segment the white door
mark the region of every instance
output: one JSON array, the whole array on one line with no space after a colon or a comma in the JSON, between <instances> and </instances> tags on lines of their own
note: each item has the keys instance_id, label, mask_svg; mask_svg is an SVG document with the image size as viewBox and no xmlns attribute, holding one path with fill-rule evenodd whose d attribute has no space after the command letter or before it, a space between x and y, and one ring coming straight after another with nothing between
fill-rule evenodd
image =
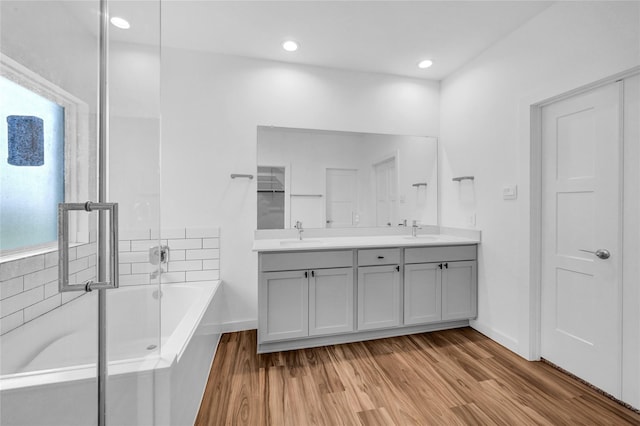
<instances>
[{"instance_id":1,"label":"white door","mask_svg":"<svg viewBox=\"0 0 640 426\"><path fill-rule=\"evenodd\" d=\"M357 225L356 221L357 209L357 177L358 171L351 169L326 169L326 191L327 195L326 212L326 227L352 227Z\"/></svg>"},{"instance_id":2,"label":"white door","mask_svg":"<svg viewBox=\"0 0 640 426\"><path fill-rule=\"evenodd\" d=\"M614 83L554 103L542 108L542 153L543 157L542 186L542 318L541 351L542 357L611 394L620 398L621 372L621 319L620 268L622 256L620 245L620 148L621 144L620 83Z\"/></svg>"},{"instance_id":3,"label":"white door","mask_svg":"<svg viewBox=\"0 0 640 426\"><path fill-rule=\"evenodd\" d=\"M376 226L391 226L395 221L395 211L396 203L397 183L395 157L384 161L375 165L375 179L376 187L375 191L376 201Z\"/></svg>"}]
</instances>

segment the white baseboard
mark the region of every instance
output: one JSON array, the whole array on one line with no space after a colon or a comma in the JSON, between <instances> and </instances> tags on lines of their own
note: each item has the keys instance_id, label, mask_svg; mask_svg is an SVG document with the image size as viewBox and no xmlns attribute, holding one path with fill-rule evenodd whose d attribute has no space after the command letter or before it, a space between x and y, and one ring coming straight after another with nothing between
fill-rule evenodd
<instances>
[{"instance_id":1,"label":"white baseboard","mask_svg":"<svg viewBox=\"0 0 640 426\"><path fill-rule=\"evenodd\" d=\"M219 324L219 331L223 333L242 331L248 330L257 329L257 318L252 320L248 320L228 322Z\"/></svg>"},{"instance_id":2,"label":"white baseboard","mask_svg":"<svg viewBox=\"0 0 640 426\"><path fill-rule=\"evenodd\" d=\"M526 356L524 356L518 352L518 347L519 347L517 339L507 335L502 332L495 329L487 325L476 320L470 321L470 326L474 329L488 337L511 351L526 359Z\"/></svg>"}]
</instances>

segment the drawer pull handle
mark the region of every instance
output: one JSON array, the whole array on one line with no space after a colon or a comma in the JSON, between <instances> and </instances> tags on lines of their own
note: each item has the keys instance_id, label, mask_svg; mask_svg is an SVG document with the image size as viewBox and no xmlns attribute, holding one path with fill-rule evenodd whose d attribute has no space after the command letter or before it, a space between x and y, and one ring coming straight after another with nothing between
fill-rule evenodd
<instances>
[{"instance_id":1,"label":"drawer pull handle","mask_svg":"<svg viewBox=\"0 0 640 426\"><path fill-rule=\"evenodd\" d=\"M377 256L378 259L384 259L384 256Z\"/></svg>"}]
</instances>

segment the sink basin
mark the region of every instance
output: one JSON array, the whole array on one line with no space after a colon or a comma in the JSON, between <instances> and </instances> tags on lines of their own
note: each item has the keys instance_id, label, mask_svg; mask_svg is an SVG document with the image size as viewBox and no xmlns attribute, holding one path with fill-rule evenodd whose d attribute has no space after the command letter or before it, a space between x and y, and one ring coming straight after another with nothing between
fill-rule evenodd
<instances>
[{"instance_id":1,"label":"sink basin","mask_svg":"<svg viewBox=\"0 0 640 426\"><path fill-rule=\"evenodd\" d=\"M308 239L305 239L301 240L284 240L280 241L280 245L283 246L289 246L294 247L298 246L315 245L320 245L324 244L324 242L320 240Z\"/></svg>"}]
</instances>

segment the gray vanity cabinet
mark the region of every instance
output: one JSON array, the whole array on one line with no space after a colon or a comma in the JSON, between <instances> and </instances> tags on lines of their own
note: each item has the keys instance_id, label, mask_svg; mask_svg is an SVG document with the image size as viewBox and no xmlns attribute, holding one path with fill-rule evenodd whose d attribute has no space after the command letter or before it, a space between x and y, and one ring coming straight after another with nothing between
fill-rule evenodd
<instances>
[{"instance_id":1,"label":"gray vanity cabinet","mask_svg":"<svg viewBox=\"0 0 640 426\"><path fill-rule=\"evenodd\" d=\"M358 317L358 330L369 330L393 327L401 325L401 286L400 249L395 248L369 249L358 250L358 301L357 305Z\"/></svg>"},{"instance_id":2,"label":"gray vanity cabinet","mask_svg":"<svg viewBox=\"0 0 640 426\"><path fill-rule=\"evenodd\" d=\"M258 334L259 342L268 342L353 331L354 325L353 291L354 287L353 270L353 255L351 250L343 251L311 252L269 253L260 255L259 292L259 321Z\"/></svg>"},{"instance_id":3,"label":"gray vanity cabinet","mask_svg":"<svg viewBox=\"0 0 640 426\"><path fill-rule=\"evenodd\" d=\"M470 319L477 317L477 284L476 261L455 261L444 263L442 275L442 320Z\"/></svg>"},{"instance_id":4,"label":"gray vanity cabinet","mask_svg":"<svg viewBox=\"0 0 640 426\"><path fill-rule=\"evenodd\" d=\"M277 272L266 272L262 274L260 285L260 303L264 304L259 310L260 329L260 341L268 341L298 338L308 336L308 273L304 271L279 271Z\"/></svg>"},{"instance_id":5,"label":"gray vanity cabinet","mask_svg":"<svg viewBox=\"0 0 640 426\"><path fill-rule=\"evenodd\" d=\"M442 317L441 301L442 287L442 271L437 263L426 263L422 264L407 264L404 268L404 325L424 324L434 322L441 321Z\"/></svg>"},{"instance_id":6,"label":"gray vanity cabinet","mask_svg":"<svg viewBox=\"0 0 640 426\"><path fill-rule=\"evenodd\" d=\"M466 246L430 247L406 248L405 253L405 324L417 324L438 321L446 321L475 318L477 314L477 257L475 244Z\"/></svg>"}]
</instances>

